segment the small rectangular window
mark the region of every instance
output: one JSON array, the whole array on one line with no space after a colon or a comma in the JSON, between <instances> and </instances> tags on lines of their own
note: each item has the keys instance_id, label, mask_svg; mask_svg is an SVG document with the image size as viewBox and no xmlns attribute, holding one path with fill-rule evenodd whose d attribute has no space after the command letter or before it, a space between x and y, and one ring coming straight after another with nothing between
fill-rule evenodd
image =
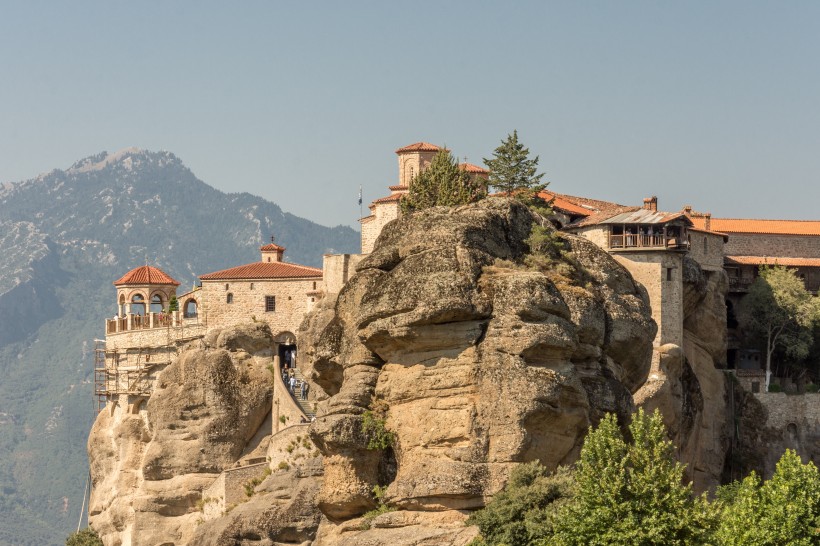
<instances>
[{"instance_id":1,"label":"small rectangular window","mask_svg":"<svg viewBox=\"0 0 820 546\"><path fill-rule=\"evenodd\" d=\"M265 296L265 311L268 312L274 312L275 310L275 296Z\"/></svg>"},{"instance_id":2,"label":"small rectangular window","mask_svg":"<svg viewBox=\"0 0 820 546\"><path fill-rule=\"evenodd\" d=\"M673 268L666 268L666 280L668 281L672 281L673 279Z\"/></svg>"},{"instance_id":3,"label":"small rectangular window","mask_svg":"<svg viewBox=\"0 0 820 546\"><path fill-rule=\"evenodd\" d=\"M759 393L760 391L760 382L756 381L753 381L751 384L752 393Z\"/></svg>"}]
</instances>

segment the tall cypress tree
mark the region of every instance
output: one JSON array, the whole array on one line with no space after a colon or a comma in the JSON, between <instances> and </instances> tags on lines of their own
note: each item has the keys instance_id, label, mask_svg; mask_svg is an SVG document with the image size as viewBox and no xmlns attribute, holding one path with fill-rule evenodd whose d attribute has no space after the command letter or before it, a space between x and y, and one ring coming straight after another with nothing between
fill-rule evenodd
<instances>
[{"instance_id":1,"label":"tall cypress tree","mask_svg":"<svg viewBox=\"0 0 820 546\"><path fill-rule=\"evenodd\" d=\"M539 156L529 159L529 149L518 141L517 129L493 151L493 159L484 158L484 162L490 171L489 184L498 191L511 194L523 191L530 197L545 188L547 184L540 184L544 173L536 174L538 166Z\"/></svg>"}]
</instances>

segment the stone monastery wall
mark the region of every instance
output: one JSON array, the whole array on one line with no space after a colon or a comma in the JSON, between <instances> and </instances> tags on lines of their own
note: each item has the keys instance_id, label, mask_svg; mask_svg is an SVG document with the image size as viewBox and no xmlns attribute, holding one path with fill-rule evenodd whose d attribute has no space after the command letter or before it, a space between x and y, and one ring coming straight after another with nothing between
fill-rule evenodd
<instances>
[{"instance_id":1,"label":"stone monastery wall","mask_svg":"<svg viewBox=\"0 0 820 546\"><path fill-rule=\"evenodd\" d=\"M657 324L658 330L655 340L655 346L671 343L683 346L682 265L682 256L677 253L662 251L660 252L643 252L613 253L613 257L627 269L636 281L646 289L649 295L652 317Z\"/></svg>"},{"instance_id":2,"label":"stone monastery wall","mask_svg":"<svg viewBox=\"0 0 820 546\"><path fill-rule=\"evenodd\" d=\"M766 426L778 429L786 429L791 423L799 427L808 426L815 427L820 426L820 393L811 393L796 395L791 395L784 393L757 393L753 395L767 408L768 416Z\"/></svg>"},{"instance_id":3,"label":"stone monastery wall","mask_svg":"<svg viewBox=\"0 0 820 546\"><path fill-rule=\"evenodd\" d=\"M689 256L699 263L704 270L715 271L722 271L724 263L724 244L723 236L693 230L689 232L689 239L690 243Z\"/></svg>"},{"instance_id":4,"label":"stone monastery wall","mask_svg":"<svg viewBox=\"0 0 820 546\"><path fill-rule=\"evenodd\" d=\"M321 278L307 280L297 279L269 280L241 280L203 281L201 300L208 307L200 312L205 313L208 328L220 328L247 321L252 317L269 324L274 335L287 331L295 334L302 319L315 303L315 296L307 296L308 292L321 288ZM275 296L275 311L266 311L266 296ZM230 293L231 303L227 302Z\"/></svg>"},{"instance_id":5,"label":"stone monastery wall","mask_svg":"<svg viewBox=\"0 0 820 546\"><path fill-rule=\"evenodd\" d=\"M375 207L373 215L367 221L363 222L361 228L362 238L361 253L366 254L371 253L374 247L375 242L385 225L399 216L399 202L393 203L381 203Z\"/></svg>"},{"instance_id":6,"label":"stone monastery wall","mask_svg":"<svg viewBox=\"0 0 820 546\"><path fill-rule=\"evenodd\" d=\"M816 236L783 235L763 234L751 234L731 233L725 247L725 255L765 256L780 256L810 258L820 258L820 237Z\"/></svg>"}]
</instances>

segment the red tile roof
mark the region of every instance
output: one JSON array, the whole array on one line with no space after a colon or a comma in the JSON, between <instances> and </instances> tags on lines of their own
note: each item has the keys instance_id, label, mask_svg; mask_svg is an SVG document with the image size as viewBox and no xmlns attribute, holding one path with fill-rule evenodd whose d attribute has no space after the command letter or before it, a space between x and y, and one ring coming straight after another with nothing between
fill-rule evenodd
<instances>
[{"instance_id":1,"label":"red tile roof","mask_svg":"<svg viewBox=\"0 0 820 546\"><path fill-rule=\"evenodd\" d=\"M260 248L261 251L284 251L287 249L284 247L282 247L273 243L270 243L265 245Z\"/></svg>"},{"instance_id":2,"label":"red tile roof","mask_svg":"<svg viewBox=\"0 0 820 546\"><path fill-rule=\"evenodd\" d=\"M781 257L765 256L726 256L726 261L728 264L749 265L780 265L790 267L820 267L820 258Z\"/></svg>"},{"instance_id":3,"label":"red tile roof","mask_svg":"<svg viewBox=\"0 0 820 546\"><path fill-rule=\"evenodd\" d=\"M479 166L474 165L469 163L462 163L458 165L459 169L463 170L469 173L489 175L489 171Z\"/></svg>"},{"instance_id":4,"label":"red tile roof","mask_svg":"<svg viewBox=\"0 0 820 546\"><path fill-rule=\"evenodd\" d=\"M388 189L389 189L394 192L401 191L407 191L409 190L409 186L400 184L400 185L389 186Z\"/></svg>"},{"instance_id":5,"label":"red tile roof","mask_svg":"<svg viewBox=\"0 0 820 546\"><path fill-rule=\"evenodd\" d=\"M371 206L375 204L400 201L404 194L402 193L393 193L391 195L374 200L371 204Z\"/></svg>"},{"instance_id":6,"label":"red tile roof","mask_svg":"<svg viewBox=\"0 0 820 546\"><path fill-rule=\"evenodd\" d=\"M552 201L551 206L556 210L567 212L574 215L589 216L594 211L576 204L564 197L558 194L544 190L539 193L539 197L547 201Z\"/></svg>"},{"instance_id":7,"label":"red tile roof","mask_svg":"<svg viewBox=\"0 0 820 546\"><path fill-rule=\"evenodd\" d=\"M131 284L140 285L170 285L179 286L180 283L158 268L149 265L145 265L133 269L112 283L116 286Z\"/></svg>"},{"instance_id":8,"label":"red tile roof","mask_svg":"<svg viewBox=\"0 0 820 546\"><path fill-rule=\"evenodd\" d=\"M725 233L708 230L695 227L690 227L688 231L700 232L715 235L722 236L725 242L728 242L729 236ZM693 217L687 215L690 219L694 221Z\"/></svg>"},{"instance_id":9,"label":"red tile roof","mask_svg":"<svg viewBox=\"0 0 820 546\"><path fill-rule=\"evenodd\" d=\"M436 145L424 142L419 142L402 147L396 150L395 153L399 154L407 152L422 151L432 152L439 151L440 147L436 146Z\"/></svg>"},{"instance_id":10,"label":"red tile roof","mask_svg":"<svg viewBox=\"0 0 820 546\"><path fill-rule=\"evenodd\" d=\"M283 262L256 262L206 274L199 277L202 280L224 280L247 279L279 279L302 278L313 278L322 276L322 270L316 268Z\"/></svg>"},{"instance_id":11,"label":"red tile roof","mask_svg":"<svg viewBox=\"0 0 820 546\"><path fill-rule=\"evenodd\" d=\"M820 235L820 221L805 220L775 220L753 219L726 219L712 217L710 224L710 229L718 232L729 233L771 234L776 235ZM693 222L697 228L705 228L705 218L692 217Z\"/></svg>"}]
</instances>

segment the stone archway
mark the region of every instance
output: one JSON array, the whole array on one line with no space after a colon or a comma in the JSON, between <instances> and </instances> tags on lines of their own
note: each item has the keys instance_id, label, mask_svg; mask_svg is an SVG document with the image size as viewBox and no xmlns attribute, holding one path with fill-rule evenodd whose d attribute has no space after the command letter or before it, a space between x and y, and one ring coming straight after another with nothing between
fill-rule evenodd
<instances>
[{"instance_id":1,"label":"stone archway","mask_svg":"<svg viewBox=\"0 0 820 546\"><path fill-rule=\"evenodd\" d=\"M295 366L295 362L297 351L296 337L291 331L284 331L274 336L274 340L275 354L278 355L281 367L291 368Z\"/></svg>"}]
</instances>

